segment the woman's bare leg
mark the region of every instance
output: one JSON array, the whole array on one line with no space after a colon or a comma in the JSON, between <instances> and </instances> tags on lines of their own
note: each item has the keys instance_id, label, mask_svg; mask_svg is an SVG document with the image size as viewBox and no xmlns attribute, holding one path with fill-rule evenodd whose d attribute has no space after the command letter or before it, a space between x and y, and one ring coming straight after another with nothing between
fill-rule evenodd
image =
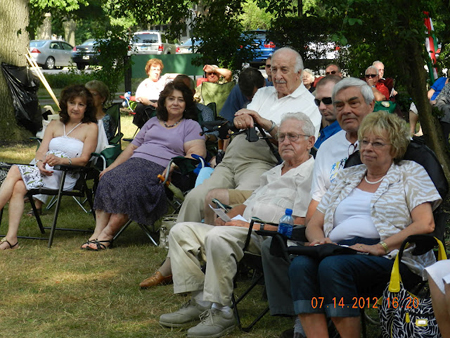
<instances>
[{"instance_id":1,"label":"woman's bare leg","mask_svg":"<svg viewBox=\"0 0 450 338\"><path fill-rule=\"evenodd\" d=\"M11 198L15 185L18 181L22 181L22 178L19 170L17 166L12 166L7 175L7 176L4 181L0 188L0 209L4 207L8 202Z\"/></svg>"},{"instance_id":2,"label":"woman's bare leg","mask_svg":"<svg viewBox=\"0 0 450 338\"><path fill-rule=\"evenodd\" d=\"M125 214L109 214L109 219L106 225L97 237L90 236L94 239L96 238L99 241L108 241L112 240L114 236L120 229L128 220L128 216ZM94 243L88 245L93 249L97 249L97 245ZM97 232L97 228L94 233L95 235ZM109 245L104 245L107 246Z\"/></svg>"},{"instance_id":3,"label":"woman's bare leg","mask_svg":"<svg viewBox=\"0 0 450 338\"><path fill-rule=\"evenodd\" d=\"M90 239L96 239L100 236L103 231L107 226L113 214L105 212L106 211L101 210L97 210L95 211L96 215L96 226L94 232L91 236Z\"/></svg>"},{"instance_id":4,"label":"woman's bare leg","mask_svg":"<svg viewBox=\"0 0 450 338\"><path fill-rule=\"evenodd\" d=\"M106 227L110 219L111 215L111 214L106 212L102 210L97 210L95 211L96 219L96 226L93 233L90 237L88 241L81 246L82 249L85 249L89 246L89 242L97 239Z\"/></svg>"},{"instance_id":5,"label":"woman's bare leg","mask_svg":"<svg viewBox=\"0 0 450 338\"><path fill-rule=\"evenodd\" d=\"M24 197L27 192L25 185L21 179L15 183L12 194L10 199L9 208L9 225L7 234L5 237L9 244L5 242L0 245L0 250L11 249L10 245L13 246L17 243L17 234L24 208Z\"/></svg>"}]
</instances>

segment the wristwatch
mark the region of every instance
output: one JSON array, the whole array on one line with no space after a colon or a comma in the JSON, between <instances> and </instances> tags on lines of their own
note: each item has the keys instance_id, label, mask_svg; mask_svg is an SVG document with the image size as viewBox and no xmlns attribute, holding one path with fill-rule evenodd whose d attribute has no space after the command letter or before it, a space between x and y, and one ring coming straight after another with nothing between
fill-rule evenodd
<instances>
[{"instance_id":1,"label":"wristwatch","mask_svg":"<svg viewBox=\"0 0 450 338\"><path fill-rule=\"evenodd\" d=\"M271 133L274 129L276 127L276 123L272 120L270 120L272 124L270 128L267 130L265 130L269 133Z\"/></svg>"}]
</instances>

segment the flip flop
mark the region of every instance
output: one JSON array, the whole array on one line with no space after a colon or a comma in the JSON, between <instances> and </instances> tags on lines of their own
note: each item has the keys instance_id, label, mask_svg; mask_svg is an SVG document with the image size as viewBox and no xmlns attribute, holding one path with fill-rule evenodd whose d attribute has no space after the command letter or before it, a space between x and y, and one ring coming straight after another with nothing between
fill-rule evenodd
<instances>
[{"instance_id":1,"label":"flip flop","mask_svg":"<svg viewBox=\"0 0 450 338\"><path fill-rule=\"evenodd\" d=\"M14 245L10 245L12 244L5 238L3 238L0 242L0 244L5 243L7 243L9 246L10 247L3 250L8 250L12 249L11 250L15 248L17 249L16 246L18 246L18 242L17 241Z\"/></svg>"}]
</instances>

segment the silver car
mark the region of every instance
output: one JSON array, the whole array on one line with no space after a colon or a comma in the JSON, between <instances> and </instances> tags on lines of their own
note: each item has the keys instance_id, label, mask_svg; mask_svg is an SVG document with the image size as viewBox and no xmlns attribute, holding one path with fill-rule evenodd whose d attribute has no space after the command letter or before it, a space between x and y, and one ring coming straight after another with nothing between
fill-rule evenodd
<instances>
[{"instance_id":1,"label":"silver car","mask_svg":"<svg viewBox=\"0 0 450 338\"><path fill-rule=\"evenodd\" d=\"M164 33L159 31L141 31L133 34L130 49L128 53L129 55L136 54L154 54L158 55L169 54L176 54L176 45L167 39Z\"/></svg>"},{"instance_id":2,"label":"silver car","mask_svg":"<svg viewBox=\"0 0 450 338\"><path fill-rule=\"evenodd\" d=\"M71 57L71 53L74 47L66 42L57 40L31 40L30 43L30 50L33 60L40 66L46 69L54 69L60 67L70 66L72 62Z\"/></svg>"}]
</instances>

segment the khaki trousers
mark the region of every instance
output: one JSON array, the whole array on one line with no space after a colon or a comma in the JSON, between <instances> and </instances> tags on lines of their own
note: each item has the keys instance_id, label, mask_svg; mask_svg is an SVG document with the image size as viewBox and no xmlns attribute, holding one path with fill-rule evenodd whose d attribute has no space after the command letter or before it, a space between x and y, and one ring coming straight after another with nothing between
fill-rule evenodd
<instances>
[{"instance_id":1,"label":"khaki trousers","mask_svg":"<svg viewBox=\"0 0 450 338\"><path fill-rule=\"evenodd\" d=\"M201 223L194 223L186 222L175 225L170 231L169 242L174 288L174 293L184 293L204 290L204 300L230 306L233 289L233 279L237 270L237 263L244 257L243 248L248 231L247 228L228 226L214 226ZM259 254L263 237L253 234L249 247L249 251ZM206 272L201 271L201 264L206 261Z\"/></svg>"},{"instance_id":2,"label":"khaki trousers","mask_svg":"<svg viewBox=\"0 0 450 338\"><path fill-rule=\"evenodd\" d=\"M211 190L219 188L227 189L254 190L259 187L259 179L262 174L277 165L275 157L271 153L267 144L262 140L255 142L248 142L243 135L239 135L231 142L224 160L216 167L211 176L200 185L195 188L188 193L180 211L178 217L177 222L201 222L203 218L203 213L206 194Z\"/></svg>"}]
</instances>

